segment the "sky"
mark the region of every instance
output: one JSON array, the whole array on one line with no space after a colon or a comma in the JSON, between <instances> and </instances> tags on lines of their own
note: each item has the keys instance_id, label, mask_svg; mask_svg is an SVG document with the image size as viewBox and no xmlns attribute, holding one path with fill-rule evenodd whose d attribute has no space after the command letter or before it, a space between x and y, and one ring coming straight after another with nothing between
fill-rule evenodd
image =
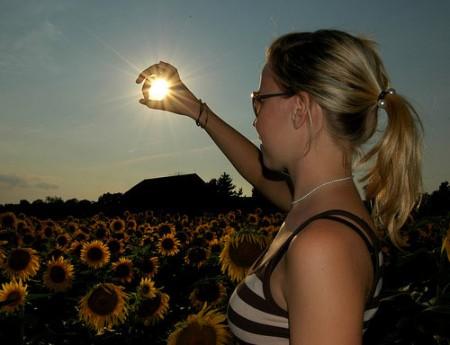
<instances>
[{"instance_id":1,"label":"sky","mask_svg":"<svg viewBox=\"0 0 450 345\"><path fill-rule=\"evenodd\" d=\"M440 183L450 179L450 161L448 151L450 147L450 67L450 0L423 1L349 0L241 1L183 1L91 1L43 0L38 1L0 0L0 204L17 203L23 199L30 201L52 197L95 201L104 193L123 193L144 179L181 174L196 173L206 182L227 172L246 195L251 195L251 185L243 179L206 133L187 117L147 108L138 103L141 86L134 83L140 71L161 60L173 64L188 87L223 119L256 144L258 135L252 125L253 114L249 95L258 86L266 49L275 38L289 32L337 29L367 36L376 41L394 89L409 99L420 115L425 128L423 170L425 192L436 190Z\"/></svg>"}]
</instances>

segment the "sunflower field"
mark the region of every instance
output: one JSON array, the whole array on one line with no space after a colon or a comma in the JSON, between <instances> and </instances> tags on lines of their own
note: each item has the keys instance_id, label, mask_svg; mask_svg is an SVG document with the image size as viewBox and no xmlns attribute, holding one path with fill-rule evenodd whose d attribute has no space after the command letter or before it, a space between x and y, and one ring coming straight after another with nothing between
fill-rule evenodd
<instances>
[{"instance_id":1,"label":"sunflower field","mask_svg":"<svg viewBox=\"0 0 450 345\"><path fill-rule=\"evenodd\" d=\"M228 300L237 284L245 277L247 270L270 243L284 220L284 214L277 212L268 213L258 208L248 213L239 209L193 216L180 213L157 213L151 210L137 213L126 211L120 216L108 217L101 214L82 219L70 216L62 220L40 219L20 213L7 212L0 214L0 344L91 344L228 345L234 343L226 322L226 309ZM400 252L387 241L382 241L385 256L384 279L380 309L366 335L365 344L450 344L450 213L448 217L423 218L403 228L409 243L408 251Z\"/></svg>"}]
</instances>

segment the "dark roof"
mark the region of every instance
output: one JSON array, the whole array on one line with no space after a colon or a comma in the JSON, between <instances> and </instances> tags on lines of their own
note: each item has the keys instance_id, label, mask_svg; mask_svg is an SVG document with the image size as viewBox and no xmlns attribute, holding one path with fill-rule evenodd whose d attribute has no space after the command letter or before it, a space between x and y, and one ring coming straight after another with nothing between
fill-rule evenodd
<instances>
[{"instance_id":1,"label":"dark roof","mask_svg":"<svg viewBox=\"0 0 450 345\"><path fill-rule=\"evenodd\" d=\"M182 175L168 176L150 179L146 179L142 181L123 194L123 199L126 204L130 206L155 207L173 207L197 205L199 206L212 201L212 195L207 184L196 174L186 174Z\"/></svg>"}]
</instances>

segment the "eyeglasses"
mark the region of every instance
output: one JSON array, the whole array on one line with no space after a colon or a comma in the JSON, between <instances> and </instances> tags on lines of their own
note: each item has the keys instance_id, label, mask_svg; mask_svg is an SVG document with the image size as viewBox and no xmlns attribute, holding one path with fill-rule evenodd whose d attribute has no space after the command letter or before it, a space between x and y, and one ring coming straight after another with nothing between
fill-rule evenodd
<instances>
[{"instance_id":1,"label":"eyeglasses","mask_svg":"<svg viewBox=\"0 0 450 345\"><path fill-rule=\"evenodd\" d=\"M274 93L264 94L260 94L257 92L252 92L251 95L252 104L255 115L257 118L260 109L261 103L262 100L273 97L282 96L291 96L294 94L291 92Z\"/></svg>"}]
</instances>

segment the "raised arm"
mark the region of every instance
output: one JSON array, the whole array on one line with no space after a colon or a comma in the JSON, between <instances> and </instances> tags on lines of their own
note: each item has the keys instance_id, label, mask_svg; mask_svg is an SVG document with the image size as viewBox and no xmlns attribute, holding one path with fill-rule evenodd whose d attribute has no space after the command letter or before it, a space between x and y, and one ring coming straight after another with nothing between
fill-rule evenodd
<instances>
[{"instance_id":1,"label":"raised arm","mask_svg":"<svg viewBox=\"0 0 450 345\"><path fill-rule=\"evenodd\" d=\"M263 168L260 159L260 152L254 144L224 121L205 104L199 122L216 144L242 176L262 194L281 210L288 211L290 207L290 203L292 198L288 179L279 177ZM138 101L149 108L163 110L187 116L195 120L198 119L201 103L197 98L186 86L181 80L175 67L163 62L151 66L139 74L136 83L143 83L142 91L144 98ZM156 78L164 78L169 82L170 88L169 94L163 100L153 100L149 98L150 81Z\"/></svg>"}]
</instances>

